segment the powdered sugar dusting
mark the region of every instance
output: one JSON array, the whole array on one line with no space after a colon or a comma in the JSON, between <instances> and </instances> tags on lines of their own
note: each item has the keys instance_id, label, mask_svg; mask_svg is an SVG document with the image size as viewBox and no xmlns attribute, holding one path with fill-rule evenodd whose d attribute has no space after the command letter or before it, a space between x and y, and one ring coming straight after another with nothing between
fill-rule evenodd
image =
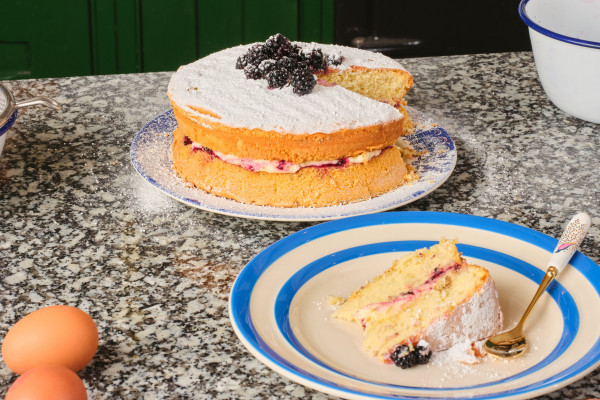
<instances>
[{"instance_id":1,"label":"powdered sugar dusting","mask_svg":"<svg viewBox=\"0 0 600 400\"><path fill-rule=\"evenodd\" d=\"M306 49L319 48L327 55L334 55L341 54L344 58L342 64L333 68L342 70L348 68L351 66L356 66L370 68L390 68L407 70L406 68L396 61L382 54L345 46L326 44L314 43L308 43L294 42Z\"/></svg>"},{"instance_id":2,"label":"powdered sugar dusting","mask_svg":"<svg viewBox=\"0 0 600 400\"><path fill-rule=\"evenodd\" d=\"M294 94L290 85L279 89L268 89L266 81L247 79L243 71L235 68L237 58L253 45L244 45L227 49L213 54L180 68L172 77L168 87L168 93L171 100L191 114L200 116L209 121L224 123L228 126L298 134L315 133L330 133L345 129L350 129L381 124L403 118L401 113L393 107L345 89L338 85L334 86L317 85L310 94L302 96ZM326 53L340 51L345 58L339 69L347 68L352 65L368 67L393 68L403 68L397 62L382 55L362 50L333 45L318 45ZM192 108L208 110L219 117L202 114ZM301 46L315 46L315 44L295 42Z\"/></svg>"},{"instance_id":3,"label":"powdered sugar dusting","mask_svg":"<svg viewBox=\"0 0 600 400\"><path fill-rule=\"evenodd\" d=\"M472 365L480 363L486 355L484 353L481 345L483 341L479 341L474 343L470 340L463 340L447 350L435 353L432 358L431 362L443 365L459 363L467 365Z\"/></svg>"},{"instance_id":4,"label":"powdered sugar dusting","mask_svg":"<svg viewBox=\"0 0 600 400\"><path fill-rule=\"evenodd\" d=\"M425 336L427 341L431 344L434 351L447 349L466 341L471 342L480 340L490 336L499 331L502 327L503 322L497 292L493 281L490 277L480 290L472 296L470 300L458 306L453 314L451 318L441 318L436 321L428 328Z\"/></svg>"}]
</instances>

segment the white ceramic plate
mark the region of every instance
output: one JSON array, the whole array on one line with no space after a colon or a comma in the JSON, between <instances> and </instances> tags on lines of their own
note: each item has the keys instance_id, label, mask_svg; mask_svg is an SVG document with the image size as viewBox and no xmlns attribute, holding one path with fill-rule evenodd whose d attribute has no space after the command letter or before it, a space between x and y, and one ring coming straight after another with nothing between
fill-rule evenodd
<instances>
[{"instance_id":1,"label":"white ceramic plate","mask_svg":"<svg viewBox=\"0 0 600 400\"><path fill-rule=\"evenodd\" d=\"M436 243L443 237L459 239L459 249L467 259L488 269L496 283L505 320L505 328L512 327L519 319L544 275L546 264L556 244L556 239L524 227L500 221L468 215L430 212L392 212L341 219L311 227L280 240L263 251L244 268L234 283L230 299L230 317L235 331L243 343L254 356L283 376L317 390L351 399L445 398L502 399L531 398L560 388L582 377L600 364L600 325L597 321L597 311L600 307L600 267L579 252L543 295L528 320L525 328L531 349L523 356L509 362L487 356L481 364L441 363L443 354L435 355L429 364L405 370L381 363L361 350L362 334L359 326L331 318L334 308L327 301L328 295L346 297L354 290L387 268L404 253Z\"/></svg>"},{"instance_id":2,"label":"white ceramic plate","mask_svg":"<svg viewBox=\"0 0 600 400\"><path fill-rule=\"evenodd\" d=\"M130 152L134 167L145 180L164 193L185 204L212 212L246 218L283 221L320 221L372 213L396 208L421 198L439 187L450 175L455 167L457 156L454 143L446 131L430 118L414 109L408 108L412 120L415 125L415 133L406 138L416 151L422 154L413 163L420 177L419 181L402 187L378 197L361 202L338 206L314 208L282 208L251 205L212 195L199 189L189 187L172 171L171 146L172 138L170 134L178 126L171 111L165 112L148 123L135 137L132 143Z\"/></svg>"}]
</instances>

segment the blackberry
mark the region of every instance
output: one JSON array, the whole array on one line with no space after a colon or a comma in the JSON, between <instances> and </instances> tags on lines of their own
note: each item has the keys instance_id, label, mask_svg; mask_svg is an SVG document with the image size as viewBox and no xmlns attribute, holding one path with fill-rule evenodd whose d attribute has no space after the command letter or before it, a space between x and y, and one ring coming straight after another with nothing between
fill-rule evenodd
<instances>
[{"instance_id":1,"label":"blackberry","mask_svg":"<svg viewBox=\"0 0 600 400\"><path fill-rule=\"evenodd\" d=\"M286 70L291 73L292 72L296 69L298 64L296 60L292 58L285 56L277 60L277 66Z\"/></svg>"},{"instance_id":2,"label":"blackberry","mask_svg":"<svg viewBox=\"0 0 600 400\"><path fill-rule=\"evenodd\" d=\"M268 59L270 60L265 60L261 62L258 66L258 68L262 76L262 77L266 77L267 74L277 68L277 64L275 60L272 60Z\"/></svg>"},{"instance_id":3,"label":"blackberry","mask_svg":"<svg viewBox=\"0 0 600 400\"><path fill-rule=\"evenodd\" d=\"M248 65L248 61L245 54L238 57L236 64L236 69L243 69Z\"/></svg>"},{"instance_id":4,"label":"blackberry","mask_svg":"<svg viewBox=\"0 0 600 400\"><path fill-rule=\"evenodd\" d=\"M429 346L423 346L417 345L415 348L414 353L416 356L416 363L419 364L424 364L428 363L432 353Z\"/></svg>"},{"instance_id":5,"label":"blackberry","mask_svg":"<svg viewBox=\"0 0 600 400\"><path fill-rule=\"evenodd\" d=\"M287 84L289 79L289 72L285 69L281 68L277 68L267 74L266 77L268 84L268 88L272 89L275 88L281 88Z\"/></svg>"},{"instance_id":6,"label":"blackberry","mask_svg":"<svg viewBox=\"0 0 600 400\"><path fill-rule=\"evenodd\" d=\"M320 49L314 49L310 50L302 50L301 55L306 62L311 71L316 72L321 72L327 70L327 62L325 57Z\"/></svg>"},{"instance_id":7,"label":"blackberry","mask_svg":"<svg viewBox=\"0 0 600 400\"><path fill-rule=\"evenodd\" d=\"M246 76L246 78L251 79L259 79L262 77L259 69L256 65L250 64L249 64L244 68L244 72Z\"/></svg>"},{"instance_id":8,"label":"blackberry","mask_svg":"<svg viewBox=\"0 0 600 400\"><path fill-rule=\"evenodd\" d=\"M409 368L415 365L417 361L416 353L410 351L409 347L405 345L400 345L393 352L390 357L396 366L400 367L404 369Z\"/></svg>"},{"instance_id":9,"label":"blackberry","mask_svg":"<svg viewBox=\"0 0 600 400\"><path fill-rule=\"evenodd\" d=\"M339 51L335 53L332 53L327 56L327 62L328 64L336 66L341 64L343 62L344 58Z\"/></svg>"},{"instance_id":10,"label":"blackberry","mask_svg":"<svg viewBox=\"0 0 600 400\"><path fill-rule=\"evenodd\" d=\"M249 49L245 56L247 60L248 64L252 64L257 66L263 61L272 58L272 52L265 45L261 44L256 44Z\"/></svg>"},{"instance_id":11,"label":"blackberry","mask_svg":"<svg viewBox=\"0 0 600 400\"><path fill-rule=\"evenodd\" d=\"M292 73L290 82L293 87L293 92L299 95L304 95L310 93L313 89L316 84L316 80L314 76L309 69L305 68L297 69Z\"/></svg>"},{"instance_id":12,"label":"blackberry","mask_svg":"<svg viewBox=\"0 0 600 400\"><path fill-rule=\"evenodd\" d=\"M295 58L295 56L293 52L293 48L291 46L287 47L288 46L284 47L281 47L274 52L273 56L277 59L284 57L288 57Z\"/></svg>"},{"instance_id":13,"label":"blackberry","mask_svg":"<svg viewBox=\"0 0 600 400\"><path fill-rule=\"evenodd\" d=\"M296 44L294 44L292 45L293 53L295 54L299 57L301 52L303 51L302 47Z\"/></svg>"},{"instance_id":14,"label":"blackberry","mask_svg":"<svg viewBox=\"0 0 600 400\"><path fill-rule=\"evenodd\" d=\"M284 56L290 55L294 50L293 46L289 39L282 34L278 33L279 34L273 35L266 40L265 45L271 52L273 56L278 59Z\"/></svg>"}]
</instances>

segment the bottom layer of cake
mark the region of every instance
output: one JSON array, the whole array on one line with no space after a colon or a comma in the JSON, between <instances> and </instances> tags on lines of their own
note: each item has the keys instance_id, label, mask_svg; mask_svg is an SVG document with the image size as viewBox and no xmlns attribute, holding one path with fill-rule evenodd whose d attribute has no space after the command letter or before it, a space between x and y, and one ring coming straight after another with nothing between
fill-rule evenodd
<instances>
[{"instance_id":1,"label":"bottom layer of cake","mask_svg":"<svg viewBox=\"0 0 600 400\"><path fill-rule=\"evenodd\" d=\"M250 204L283 207L319 207L343 204L364 200L381 195L403 185L407 176L407 169L399 149L394 146L385 149L377 156L364 163L301 168L296 173L278 173L256 172L225 162L209 151L194 150L189 144L182 132L175 130L172 148L173 168L181 178L197 187L215 195Z\"/></svg>"}]
</instances>

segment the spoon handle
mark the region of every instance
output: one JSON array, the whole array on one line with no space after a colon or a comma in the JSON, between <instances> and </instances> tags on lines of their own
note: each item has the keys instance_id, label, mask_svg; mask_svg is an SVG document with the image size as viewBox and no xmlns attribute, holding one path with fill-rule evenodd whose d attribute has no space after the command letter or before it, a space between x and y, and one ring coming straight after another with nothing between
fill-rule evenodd
<instances>
[{"instance_id":1,"label":"spoon handle","mask_svg":"<svg viewBox=\"0 0 600 400\"><path fill-rule=\"evenodd\" d=\"M528 307L521 318L521 319L517 325L522 330L524 324L526 320L536 303L540 297L544 292L549 285L554 279L558 273L558 269L553 266L549 266L544 277L537 290Z\"/></svg>"},{"instance_id":2,"label":"spoon handle","mask_svg":"<svg viewBox=\"0 0 600 400\"><path fill-rule=\"evenodd\" d=\"M582 242L591 224L591 220L588 214L584 212L580 212L573 217L565 229L555 249L548 262L548 267L553 266L560 272L568 263Z\"/></svg>"}]
</instances>

